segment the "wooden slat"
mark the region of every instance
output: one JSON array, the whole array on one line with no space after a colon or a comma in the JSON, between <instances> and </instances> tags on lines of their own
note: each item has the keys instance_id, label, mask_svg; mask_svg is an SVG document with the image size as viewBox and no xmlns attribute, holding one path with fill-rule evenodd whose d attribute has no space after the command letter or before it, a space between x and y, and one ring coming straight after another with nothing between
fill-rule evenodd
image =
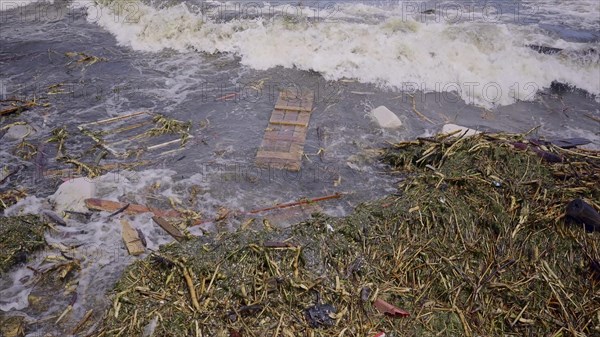
<instances>
[{"instance_id":1,"label":"wooden slat","mask_svg":"<svg viewBox=\"0 0 600 337\"><path fill-rule=\"evenodd\" d=\"M294 137L292 132L288 135L279 135L275 133L267 132L264 137L263 140L263 144L267 141L281 141L299 143L304 143L305 141L305 134L301 136Z\"/></svg>"},{"instance_id":2,"label":"wooden slat","mask_svg":"<svg viewBox=\"0 0 600 337\"><path fill-rule=\"evenodd\" d=\"M313 92L309 90L303 89L299 94L298 90L288 90L281 91L278 101L275 105L275 109L284 110L290 110L311 112L314 98Z\"/></svg>"},{"instance_id":3,"label":"wooden slat","mask_svg":"<svg viewBox=\"0 0 600 337\"><path fill-rule=\"evenodd\" d=\"M124 219L121 219L122 229L122 238L125 244L130 255L136 256L141 254L145 252L145 248L136 230L132 228L128 221Z\"/></svg>"},{"instance_id":4,"label":"wooden slat","mask_svg":"<svg viewBox=\"0 0 600 337\"><path fill-rule=\"evenodd\" d=\"M301 159L301 153L299 154L290 152L276 151L259 151L257 155L257 158L267 158L280 159L294 161L298 159L300 157Z\"/></svg>"},{"instance_id":5,"label":"wooden slat","mask_svg":"<svg viewBox=\"0 0 600 337\"><path fill-rule=\"evenodd\" d=\"M310 112L312 111L312 107L307 107L288 105L275 105L274 109L281 110L300 111Z\"/></svg>"},{"instance_id":6,"label":"wooden slat","mask_svg":"<svg viewBox=\"0 0 600 337\"><path fill-rule=\"evenodd\" d=\"M262 158L256 162L258 166L263 167L268 167L273 169L277 169L293 171L299 171L301 167L301 163L299 162L283 161L269 158L269 159Z\"/></svg>"},{"instance_id":7,"label":"wooden slat","mask_svg":"<svg viewBox=\"0 0 600 337\"><path fill-rule=\"evenodd\" d=\"M322 208L318 205L314 204L309 204L307 205L301 205L272 212L271 214L265 216L270 222L280 227L283 225L288 225L301 222L309 218L312 213L322 212Z\"/></svg>"},{"instance_id":8,"label":"wooden slat","mask_svg":"<svg viewBox=\"0 0 600 337\"><path fill-rule=\"evenodd\" d=\"M118 202L107 200L93 198L89 198L84 200L86 206L91 210L96 210L103 211L114 212L124 207L127 204ZM167 210L151 209L145 206L136 204L130 204L124 211L124 213L129 214L138 214L142 213L151 212L157 216L166 217L179 217L180 213L174 210Z\"/></svg>"},{"instance_id":9,"label":"wooden slat","mask_svg":"<svg viewBox=\"0 0 600 337\"><path fill-rule=\"evenodd\" d=\"M157 224L162 228L175 239L178 241L180 241L185 238L185 235L176 227L167 220L163 218L158 216L154 216L153 218L152 216L153 221Z\"/></svg>"},{"instance_id":10,"label":"wooden slat","mask_svg":"<svg viewBox=\"0 0 600 337\"><path fill-rule=\"evenodd\" d=\"M271 124L280 125L297 126L306 127L304 128L308 127L308 124L306 123L291 121L270 121Z\"/></svg>"}]
</instances>

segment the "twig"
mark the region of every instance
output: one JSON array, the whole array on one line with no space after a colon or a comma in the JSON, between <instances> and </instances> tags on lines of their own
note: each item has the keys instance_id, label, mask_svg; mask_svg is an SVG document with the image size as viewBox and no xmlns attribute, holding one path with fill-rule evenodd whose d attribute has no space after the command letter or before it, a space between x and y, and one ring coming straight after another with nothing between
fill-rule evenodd
<instances>
[{"instance_id":1,"label":"twig","mask_svg":"<svg viewBox=\"0 0 600 337\"><path fill-rule=\"evenodd\" d=\"M110 218L123 212L130 206L130 203L128 203L113 213L108 216L108 218Z\"/></svg>"}]
</instances>

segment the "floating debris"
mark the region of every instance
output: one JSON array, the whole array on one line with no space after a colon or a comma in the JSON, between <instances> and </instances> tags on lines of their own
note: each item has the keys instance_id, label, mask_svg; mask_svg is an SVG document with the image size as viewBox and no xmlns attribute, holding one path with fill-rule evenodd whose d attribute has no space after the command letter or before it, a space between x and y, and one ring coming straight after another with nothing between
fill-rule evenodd
<instances>
[{"instance_id":1,"label":"floating debris","mask_svg":"<svg viewBox=\"0 0 600 337\"><path fill-rule=\"evenodd\" d=\"M47 227L36 215L25 215L27 216L4 217L0 217L0 275L7 271L12 267L20 263L26 262L28 255L45 247L46 243L44 237L44 232Z\"/></svg>"},{"instance_id":2,"label":"floating debris","mask_svg":"<svg viewBox=\"0 0 600 337\"><path fill-rule=\"evenodd\" d=\"M1 192L0 193L0 212L28 196L27 192L23 189L11 189Z\"/></svg>"},{"instance_id":3,"label":"floating debris","mask_svg":"<svg viewBox=\"0 0 600 337\"><path fill-rule=\"evenodd\" d=\"M40 215L49 220L60 226L67 226L67 224L65 220L55 212L48 210L43 210Z\"/></svg>"},{"instance_id":4,"label":"floating debris","mask_svg":"<svg viewBox=\"0 0 600 337\"><path fill-rule=\"evenodd\" d=\"M85 67L90 66L98 62L105 61L107 59L88 54L81 52L66 52L64 55L74 60L66 64L68 65L72 64L74 62L77 64L83 64L84 66Z\"/></svg>"},{"instance_id":5,"label":"floating debris","mask_svg":"<svg viewBox=\"0 0 600 337\"><path fill-rule=\"evenodd\" d=\"M155 214L156 216L167 217L178 217L182 214L175 210L168 210L152 209L148 207L143 205L133 204L128 204L107 200L93 198L89 198L84 200L85 204L90 210L105 211L112 212L114 213L120 210L126 214L138 214L150 212Z\"/></svg>"},{"instance_id":6,"label":"floating debris","mask_svg":"<svg viewBox=\"0 0 600 337\"><path fill-rule=\"evenodd\" d=\"M1 103L9 102L10 103L9 107L0 107L0 116L4 116L25 111L35 107L40 106L46 107L50 105L46 103L39 104L35 99L30 101L28 99L27 101L16 99L11 99L9 100L0 100L0 104Z\"/></svg>"},{"instance_id":7,"label":"floating debris","mask_svg":"<svg viewBox=\"0 0 600 337\"><path fill-rule=\"evenodd\" d=\"M130 255L136 256L145 253L145 246L144 241L140 237L138 231L135 230L126 219L121 219L122 229L122 237L128 251Z\"/></svg>"}]
</instances>

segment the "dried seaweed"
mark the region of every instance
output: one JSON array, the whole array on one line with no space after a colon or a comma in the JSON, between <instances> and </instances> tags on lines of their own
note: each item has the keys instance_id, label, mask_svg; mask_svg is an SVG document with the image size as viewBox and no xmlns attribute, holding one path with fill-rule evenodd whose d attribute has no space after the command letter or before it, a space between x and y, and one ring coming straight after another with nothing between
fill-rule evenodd
<instances>
[{"instance_id":1,"label":"dried seaweed","mask_svg":"<svg viewBox=\"0 0 600 337\"><path fill-rule=\"evenodd\" d=\"M16 265L27 261L29 254L41 249L46 245L43 234L46 227L44 223L40 221L39 217L32 215L8 217L0 217L0 275Z\"/></svg>"},{"instance_id":2,"label":"dried seaweed","mask_svg":"<svg viewBox=\"0 0 600 337\"><path fill-rule=\"evenodd\" d=\"M573 198L581 198L598 209L600 197L600 163L597 152L580 150L563 151L551 146L543 150L563 156L563 162L549 164L533 152L516 150L511 143L523 140L523 136L498 134L464 138L436 137L392 145L381 158L401 177L396 195L360 205L346 218L332 218L315 214L313 219L284 230L272 226L252 227L252 222L237 232L202 237L165 246L157 253L130 266L116 286L111 298L113 304L106 314L96 336L140 335L151 322L156 336L375 336L382 332L399 336L517 336L596 335L600 333L600 295L592 261L599 261L598 233L586 233L582 227L564 222L565 207ZM321 302L325 305L332 324L310 325L304 313ZM411 314L383 315L372 304L379 299L394 308L402 308Z\"/></svg>"},{"instance_id":3,"label":"dried seaweed","mask_svg":"<svg viewBox=\"0 0 600 337\"><path fill-rule=\"evenodd\" d=\"M163 116L163 115L158 114L153 118L153 122L157 125L138 136L141 137L155 137L166 134L179 134L181 137L181 145L184 146L190 136L189 131L192 125L191 121L185 122Z\"/></svg>"}]
</instances>

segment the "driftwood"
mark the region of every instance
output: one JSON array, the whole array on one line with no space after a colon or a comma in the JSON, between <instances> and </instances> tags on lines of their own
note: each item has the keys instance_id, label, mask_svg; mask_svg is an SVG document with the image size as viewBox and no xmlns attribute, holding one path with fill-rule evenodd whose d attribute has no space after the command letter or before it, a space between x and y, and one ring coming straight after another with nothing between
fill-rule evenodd
<instances>
[{"instance_id":1,"label":"driftwood","mask_svg":"<svg viewBox=\"0 0 600 337\"><path fill-rule=\"evenodd\" d=\"M118 202L107 200L93 198L89 198L84 200L87 207L91 210L114 212L118 211L126 206L126 204ZM130 204L127 208L122 211L126 214L139 214L143 213L150 212L157 216L164 217L179 217L182 215L180 213L174 210L169 210L151 209L145 206L136 204Z\"/></svg>"},{"instance_id":2,"label":"driftwood","mask_svg":"<svg viewBox=\"0 0 600 337\"><path fill-rule=\"evenodd\" d=\"M165 219L159 216L155 216L151 218L154 220L153 221L166 231L169 234L178 241L180 241L185 238L185 235L175 226Z\"/></svg>"},{"instance_id":3,"label":"driftwood","mask_svg":"<svg viewBox=\"0 0 600 337\"><path fill-rule=\"evenodd\" d=\"M122 229L122 237L125 244L130 255L135 255L133 256L139 255L145 252L145 248L136 230L132 228L128 221L124 219L121 219Z\"/></svg>"},{"instance_id":4,"label":"driftwood","mask_svg":"<svg viewBox=\"0 0 600 337\"><path fill-rule=\"evenodd\" d=\"M322 201L327 200L340 198L343 194L337 193L336 194L320 197L309 199L302 200L295 202L279 204L275 206L271 207L253 210L247 213L250 214L256 214L277 209L281 209L291 207Z\"/></svg>"}]
</instances>

